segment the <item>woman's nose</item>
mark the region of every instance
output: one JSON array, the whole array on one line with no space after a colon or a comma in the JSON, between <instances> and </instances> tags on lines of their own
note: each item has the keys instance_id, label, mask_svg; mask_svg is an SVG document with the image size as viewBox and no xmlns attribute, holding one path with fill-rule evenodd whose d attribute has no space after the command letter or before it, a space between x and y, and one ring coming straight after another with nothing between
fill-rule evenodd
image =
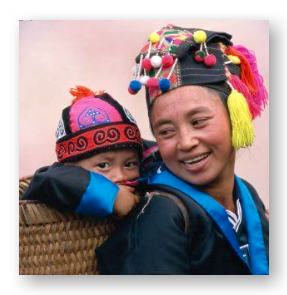
<instances>
[{"instance_id":1,"label":"woman's nose","mask_svg":"<svg viewBox=\"0 0 287 295\"><path fill-rule=\"evenodd\" d=\"M195 133L188 129L181 131L179 134L177 146L179 150L184 151L188 151L190 150L199 144L199 141Z\"/></svg>"}]
</instances>

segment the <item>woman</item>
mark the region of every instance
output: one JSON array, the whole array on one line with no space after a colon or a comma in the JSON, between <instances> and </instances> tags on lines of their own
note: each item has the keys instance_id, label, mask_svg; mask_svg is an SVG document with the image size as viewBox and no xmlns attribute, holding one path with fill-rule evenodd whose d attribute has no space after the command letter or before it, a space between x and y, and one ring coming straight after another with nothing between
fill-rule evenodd
<instances>
[{"instance_id":1,"label":"woman","mask_svg":"<svg viewBox=\"0 0 287 295\"><path fill-rule=\"evenodd\" d=\"M167 26L149 36L149 41L143 48L137 58L137 72L129 87L129 93L136 94L145 85L151 127L157 142L163 162L148 178L149 191L158 191L148 195L147 201L138 209L121 230L97 251L102 273L113 274L269 274L268 252L269 227L265 208L254 188L248 183L235 175L234 170L236 150L250 146L254 139L254 132L251 120L260 114L267 101L267 93L257 67L254 55L243 46L233 46L230 34L171 26Z\"/></svg>"}]
</instances>

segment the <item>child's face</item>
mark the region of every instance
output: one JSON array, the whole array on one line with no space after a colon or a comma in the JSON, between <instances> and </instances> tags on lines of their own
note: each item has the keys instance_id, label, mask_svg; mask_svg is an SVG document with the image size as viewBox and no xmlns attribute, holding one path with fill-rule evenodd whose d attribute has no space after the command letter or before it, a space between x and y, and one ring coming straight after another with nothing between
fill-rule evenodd
<instances>
[{"instance_id":1,"label":"child's face","mask_svg":"<svg viewBox=\"0 0 287 295\"><path fill-rule=\"evenodd\" d=\"M73 163L73 165L79 166L87 170L98 173L106 177L115 183L119 183L139 177L139 166L140 164L138 154L136 151L127 149L128 150L121 150L105 152L97 154L89 158Z\"/></svg>"}]
</instances>

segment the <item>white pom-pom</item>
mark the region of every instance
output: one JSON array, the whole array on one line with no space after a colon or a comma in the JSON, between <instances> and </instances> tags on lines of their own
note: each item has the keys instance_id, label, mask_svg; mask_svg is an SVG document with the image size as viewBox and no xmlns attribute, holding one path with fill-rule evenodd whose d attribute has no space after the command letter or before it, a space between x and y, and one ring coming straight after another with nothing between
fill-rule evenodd
<instances>
[{"instance_id":1,"label":"white pom-pom","mask_svg":"<svg viewBox=\"0 0 287 295\"><path fill-rule=\"evenodd\" d=\"M155 54L152 58L151 56L151 63L154 68L159 68L161 66L162 62L162 58L160 56L156 55Z\"/></svg>"},{"instance_id":2,"label":"white pom-pom","mask_svg":"<svg viewBox=\"0 0 287 295\"><path fill-rule=\"evenodd\" d=\"M147 82L149 78L149 76L145 75L140 76L140 79L139 79L141 83L141 84L146 85Z\"/></svg>"}]
</instances>

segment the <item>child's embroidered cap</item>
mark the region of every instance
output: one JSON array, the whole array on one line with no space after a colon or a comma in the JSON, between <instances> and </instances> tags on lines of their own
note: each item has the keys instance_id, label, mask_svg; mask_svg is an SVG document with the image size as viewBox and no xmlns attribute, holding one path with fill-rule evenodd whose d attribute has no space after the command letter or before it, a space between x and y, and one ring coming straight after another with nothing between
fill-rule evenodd
<instances>
[{"instance_id":1,"label":"child's embroidered cap","mask_svg":"<svg viewBox=\"0 0 287 295\"><path fill-rule=\"evenodd\" d=\"M127 109L122 106L106 92L102 91L94 92L83 86L78 86L69 91L75 97L70 106L64 109L56 131L56 153L59 162L71 162L76 161L90 157L97 153L126 148L136 149L142 156L142 141L140 132L133 117Z\"/></svg>"}]
</instances>

